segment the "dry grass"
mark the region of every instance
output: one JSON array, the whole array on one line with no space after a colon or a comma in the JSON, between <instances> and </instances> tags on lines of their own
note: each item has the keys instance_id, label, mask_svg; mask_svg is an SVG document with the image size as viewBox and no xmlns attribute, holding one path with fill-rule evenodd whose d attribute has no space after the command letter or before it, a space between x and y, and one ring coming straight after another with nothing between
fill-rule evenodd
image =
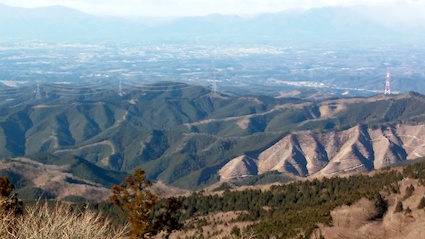
<instances>
[{"instance_id":1,"label":"dry grass","mask_svg":"<svg viewBox=\"0 0 425 239\"><path fill-rule=\"evenodd\" d=\"M116 229L113 228L110 221L100 214L92 211L86 210L82 212L71 211L68 205L62 204L51 207L46 204L41 205L29 206L25 207L23 216L15 216L6 212L0 212L1 216L0 223L0 238L5 239L41 239L50 238L73 239L116 239L125 238L127 233L127 227Z\"/></svg>"},{"instance_id":2,"label":"dry grass","mask_svg":"<svg viewBox=\"0 0 425 239\"><path fill-rule=\"evenodd\" d=\"M414 239L425 238L425 213L424 209L417 209L420 200L425 194L425 187L418 184L418 180L410 179L404 179L399 183L401 188L401 193L386 195L389 205L388 210L384 217L380 220L368 220L373 213L374 209L372 209L373 204L364 199L350 206L345 206L338 208L331 212L334 224L334 227L321 227L321 230L326 239ZM404 208L410 207L412 213L399 212L401 213L394 213L396 203L401 200ZM403 200L405 188L411 184L416 188L412 196Z\"/></svg>"},{"instance_id":3,"label":"dry grass","mask_svg":"<svg viewBox=\"0 0 425 239\"><path fill-rule=\"evenodd\" d=\"M194 219L190 219L185 222L186 226L190 225L194 225L196 228L183 230L173 232L170 236L170 239L189 238L197 238L201 236L204 238L223 239L250 239L257 238L253 230L248 227L255 222L247 222L245 221L241 222L237 222L233 221L238 217L238 215L247 212L241 211L232 211L230 212L224 212L214 213L207 216L202 216ZM232 228L236 226L240 229L241 235L236 236L236 235L231 234ZM200 221L205 221L206 225L202 224L201 228L198 226ZM164 238L160 236L155 238Z\"/></svg>"},{"instance_id":4,"label":"dry grass","mask_svg":"<svg viewBox=\"0 0 425 239\"><path fill-rule=\"evenodd\" d=\"M251 229L247 229L249 230L242 230L240 234L241 235L236 235L232 234L225 236L223 235L215 237L215 239L253 239L257 238L257 236L255 232Z\"/></svg>"}]
</instances>

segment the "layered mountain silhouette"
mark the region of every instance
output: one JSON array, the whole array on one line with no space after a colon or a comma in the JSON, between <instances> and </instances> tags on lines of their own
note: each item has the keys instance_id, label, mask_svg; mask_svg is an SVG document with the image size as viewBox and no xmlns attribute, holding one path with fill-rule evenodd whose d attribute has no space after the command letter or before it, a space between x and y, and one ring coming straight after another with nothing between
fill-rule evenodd
<instances>
[{"instance_id":1,"label":"layered mountain silhouette","mask_svg":"<svg viewBox=\"0 0 425 239\"><path fill-rule=\"evenodd\" d=\"M264 39L270 41L284 38L288 40L304 41L310 38L330 40L351 40L355 41L366 38L378 39L399 39L402 33L404 38L416 38L422 34L420 30L425 22L419 13L409 10L408 14L400 14L403 9L392 9L379 7L328 7L312 9L307 11L292 11L269 14L262 14L250 18L213 14L208 16L171 18L166 19L144 18L137 20L129 20L113 17L99 17L91 15L72 9L60 6L33 8L19 8L0 5L0 29L3 37L14 37L22 39L57 40L142 40L155 39L161 41L171 39L189 41L206 41L211 38L216 39L234 41L256 41ZM384 14L393 16L390 18L380 17Z\"/></svg>"},{"instance_id":2,"label":"layered mountain silhouette","mask_svg":"<svg viewBox=\"0 0 425 239\"><path fill-rule=\"evenodd\" d=\"M104 91L100 94L88 94L86 89L79 89L82 94L76 89L73 96L51 93L36 101L10 97L2 103L0 111L0 156L5 157L28 157L41 152L50 154L57 158L76 157L104 169L125 172L141 167L147 171L149 178L173 185L186 188L201 187L219 181L238 180L275 171L288 175L305 177L365 171L385 167L397 162L425 156L424 139L425 97L416 93L397 95L379 95L368 98L335 99L318 102L296 99L280 99L264 96L238 96L226 94L213 94L208 88L180 83L164 82L135 87L119 97L115 91Z\"/></svg>"}]
</instances>

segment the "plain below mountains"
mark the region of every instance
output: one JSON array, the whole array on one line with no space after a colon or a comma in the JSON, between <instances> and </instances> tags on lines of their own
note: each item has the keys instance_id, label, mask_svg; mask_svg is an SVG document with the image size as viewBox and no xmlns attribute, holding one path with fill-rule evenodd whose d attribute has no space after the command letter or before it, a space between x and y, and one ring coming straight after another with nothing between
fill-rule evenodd
<instances>
[{"instance_id":1,"label":"plain below mountains","mask_svg":"<svg viewBox=\"0 0 425 239\"><path fill-rule=\"evenodd\" d=\"M238 96L218 93L214 95L208 88L180 83L163 82L136 87L121 97L113 91L104 91L98 94L87 94L91 89L76 88L73 95L62 96L51 93L35 101L20 97L3 99L0 105L0 156L5 157L26 157L42 163L53 162L55 158L64 164L64 159L70 158L91 166L90 174L98 178L90 180L105 185L117 183L108 176L110 171L130 172L139 166L145 169L150 179L183 188L199 188L218 182L262 179L279 175L283 178L327 176L355 172L363 172L388 166L398 162L425 156L425 97L416 93L397 95L379 95L367 98L331 99L318 102L298 99L279 99L263 96ZM85 94L78 95L78 90Z\"/></svg>"}]
</instances>

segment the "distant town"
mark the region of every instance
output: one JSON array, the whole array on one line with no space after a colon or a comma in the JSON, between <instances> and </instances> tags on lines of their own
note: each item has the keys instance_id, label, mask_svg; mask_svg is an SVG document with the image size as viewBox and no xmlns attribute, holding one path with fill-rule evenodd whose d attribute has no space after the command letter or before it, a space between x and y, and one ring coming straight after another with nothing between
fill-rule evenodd
<instances>
[{"instance_id":1,"label":"distant town","mask_svg":"<svg viewBox=\"0 0 425 239\"><path fill-rule=\"evenodd\" d=\"M0 81L4 87L16 87L27 84L44 83L91 84L118 86L120 80L123 88L132 86L130 85L162 81L174 81L213 87L218 91L225 91L241 94L265 94L278 96L284 92L315 89L329 96L343 97L348 96L369 96L385 92L386 68L391 68L391 85L393 94L411 91L425 92L425 72L422 67L425 60L425 50L414 45L401 47L360 44L350 47L345 44L316 45L308 42L294 44L290 42L278 44L218 44L196 42L185 44L170 43L164 44L145 42L136 43L132 42L112 43L108 42L92 43L57 43L34 41L22 41L2 40L0 51Z\"/></svg>"}]
</instances>

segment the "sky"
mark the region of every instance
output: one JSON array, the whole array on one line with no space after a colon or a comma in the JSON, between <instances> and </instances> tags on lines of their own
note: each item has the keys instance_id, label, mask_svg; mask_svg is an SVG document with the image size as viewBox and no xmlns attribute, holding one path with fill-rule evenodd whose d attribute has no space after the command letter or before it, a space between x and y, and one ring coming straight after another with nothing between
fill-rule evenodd
<instances>
[{"instance_id":1,"label":"sky","mask_svg":"<svg viewBox=\"0 0 425 239\"><path fill-rule=\"evenodd\" d=\"M425 9L425 0L0 0L0 3L12 6L25 7L34 7L60 5L77 9L84 12L96 15L128 17L153 16L200 16L214 13L244 15L253 15L268 12L279 12L294 9L308 9L316 7L331 6L349 6L353 5L382 6L399 6L403 7L408 6L418 6Z\"/></svg>"}]
</instances>

